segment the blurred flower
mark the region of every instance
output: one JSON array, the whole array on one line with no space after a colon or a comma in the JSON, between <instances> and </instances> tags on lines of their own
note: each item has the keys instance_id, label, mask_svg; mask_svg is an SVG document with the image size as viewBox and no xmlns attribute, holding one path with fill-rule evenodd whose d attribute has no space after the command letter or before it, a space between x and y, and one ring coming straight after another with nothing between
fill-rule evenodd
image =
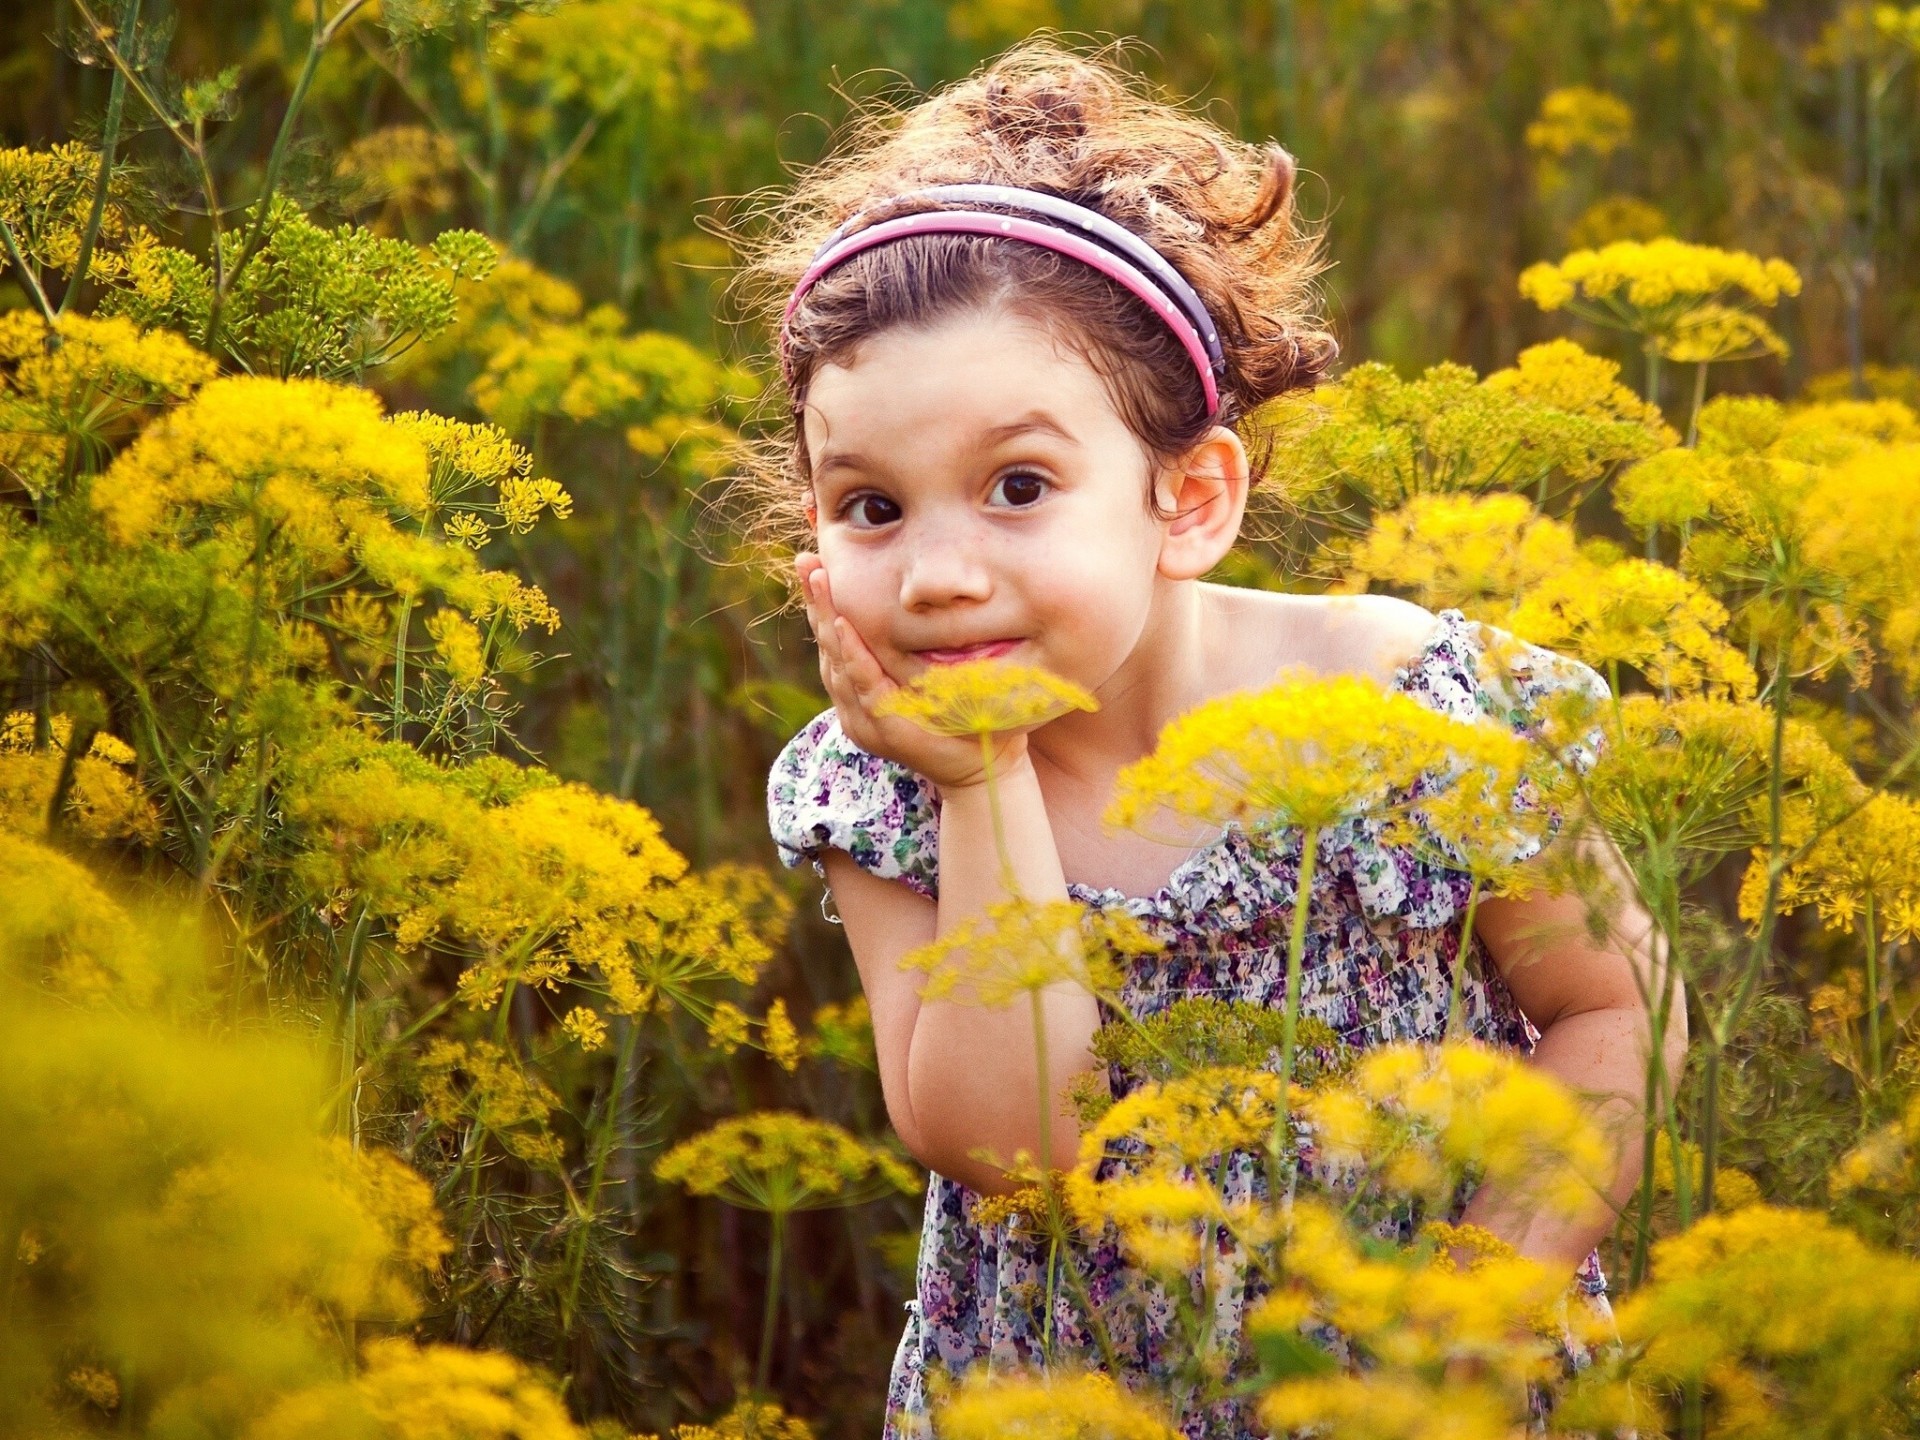
<instances>
[{"instance_id":1,"label":"blurred flower","mask_svg":"<svg viewBox=\"0 0 1920 1440\"><path fill-rule=\"evenodd\" d=\"M919 1185L914 1172L882 1146L862 1141L837 1125L788 1112L761 1111L733 1117L672 1148L654 1164L654 1175L698 1195L711 1195L738 1207L783 1214L798 1210L859 1204L892 1190L911 1194Z\"/></svg>"},{"instance_id":2,"label":"blurred flower","mask_svg":"<svg viewBox=\"0 0 1920 1440\"><path fill-rule=\"evenodd\" d=\"M1097 701L1080 687L1044 669L989 659L933 666L881 700L878 713L901 716L935 734L985 736L1040 725L1072 710L1097 711Z\"/></svg>"},{"instance_id":3,"label":"blurred flower","mask_svg":"<svg viewBox=\"0 0 1920 1440\"><path fill-rule=\"evenodd\" d=\"M995 1374L982 1366L968 1373L951 1393L936 1403L933 1420L939 1434L952 1440L1177 1440L1179 1433L1155 1407L1123 1390L1107 1375L1057 1373L1046 1376Z\"/></svg>"},{"instance_id":4,"label":"blurred flower","mask_svg":"<svg viewBox=\"0 0 1920 1440\"><path fill-rule=\"evenodd\" d=\"M1038 903L1017 896L990 905L984 913L971 916L939 937L906 953L900 968L927 974L921 998L997 1007L1061 983L1077 984L1097 994L1112 994L1122 982L1121 957L1150 953L1159 946L1135 920L1123 911L1095 911L1071 899Z\"/></svg>"}]
</instances>

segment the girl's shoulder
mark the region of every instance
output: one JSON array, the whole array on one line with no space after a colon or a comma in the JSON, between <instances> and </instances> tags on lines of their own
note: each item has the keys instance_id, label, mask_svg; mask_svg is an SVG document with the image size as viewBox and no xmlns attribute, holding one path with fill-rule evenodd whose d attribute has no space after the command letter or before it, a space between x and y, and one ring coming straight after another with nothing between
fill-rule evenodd
<instances>
[{"instance_id":1,"label":"girl's shoulder","mask_svg":"<svg viewBox=\"0 0 1920 1440\"><path fill-rule=\"evenodd\" d=\"M814 718L789 741L775 761L768 782L768 823L782 863L790 869L810 860L817 875L826 878L821 856L826 849L844 850L860 867L881 878L898 879L929 899L935 896L939 805L937 789L911 769L861 749L845 735L831 707Z\"/></svg>"}]
</instances>

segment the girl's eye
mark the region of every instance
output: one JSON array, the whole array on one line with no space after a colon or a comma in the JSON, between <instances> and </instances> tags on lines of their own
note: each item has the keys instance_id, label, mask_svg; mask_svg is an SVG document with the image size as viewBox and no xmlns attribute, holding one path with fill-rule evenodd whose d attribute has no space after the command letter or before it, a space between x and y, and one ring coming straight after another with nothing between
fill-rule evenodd
<instances>
[{"instance_id":1,"label":"girl's eye","mask_svg":"<svg viewBox=\"0 0 1920 1440\"><path fill-rule=\"evenodd\" d=\"M1050 482L1033 473L1016 471L1001 477L995 484L995 493L1005 494L1006 503L1015 508L1025 508L1037 503L1050 487Z\"/></svg>"},{"instance_id":2,"label":"girl's eye","mask_svg":"<svg viewBox=\"0 0 1920 1440\"><path fill-rule=\"evenodd\" d=\"M873 493L864 493L853 496L841 506L841 517L858 528L875 528L886 525L899 518L901 509L896 504L885 496Z\"/></svg>"}]
</instances>

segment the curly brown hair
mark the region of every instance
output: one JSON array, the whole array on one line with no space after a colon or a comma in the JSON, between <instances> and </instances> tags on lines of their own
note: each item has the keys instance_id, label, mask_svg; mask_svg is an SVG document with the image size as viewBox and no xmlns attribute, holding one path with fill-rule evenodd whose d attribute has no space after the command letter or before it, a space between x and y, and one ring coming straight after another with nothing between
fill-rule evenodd
<instances>
[{"instance_id":1,"label":"curly brown hair","mask_svg":"<svg viewBox=\"0 0 1920 1440\"><path fill-rule=\"evenodd\" d=\"M1217 423L1244 431L1243 420L1275 396L1317 383L1338 352L1319 315L1314 278L1323 267L1319 236L1296 221L1293 158L1280 145L1243 143L1120 67L1118 43L1083 55L1047 38L1027 41L910 108L874 103L855 114L835 151L761 206L757 237L734 237L746 255L738 286L749 308L777 334L782 310L819 244L858 211L887 219L886 199L924 187L974 181L1043 190L1098 211L1150 242L1197 291L1216 323L1227 363L1219 413L1207 416L1199 374L1176 335L1143 301L1090 267L1039 247L950 232L911 236L858 253L813 283L787 325L788 407L744 453L741 487L753 511L751 527L777 555L806 544L810 462L799 420L812 376L823 363L848 363L864 340L896 325L925 325L947 315L1000 306L1059 333L1100 375L1121 418L1161 468L1183 455ZM1266 450L1249 436L1254 480L1265 472Z\"/></svg>"}]
</instances>

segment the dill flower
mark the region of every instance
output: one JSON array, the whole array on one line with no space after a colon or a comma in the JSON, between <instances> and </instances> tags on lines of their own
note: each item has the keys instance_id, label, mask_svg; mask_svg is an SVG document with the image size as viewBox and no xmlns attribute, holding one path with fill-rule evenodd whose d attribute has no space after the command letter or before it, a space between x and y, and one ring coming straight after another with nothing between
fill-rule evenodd
<instances>
[{"instance_id":1,"label":"dill flower","mask_svg":"<svg viewBox=\"0 0 1920 1440\"><path fill-rule=\"evenodd\" d=\"M1524 137L1529 149L1562 159L1583 148L1603 157L1618 149L1630 137L1633 119L1632 109L1616 95L1586 86L1556 87L1542 99L1537 118L1528 125Z\"/></svg>"},{"instance_id":2,"label":"dill flower","mask_svg":"<svg viewBox=\"0 0 1920 1440\"><path fill-rule=\"evenodd\" d=\"M848 1067L878 1073L870 1009L863 994L844 1002L833 1002L816 1007L812 1015L812 1032L801 1039L801 1053L809 1058L830 1060Z\"/></svg>"},{"instance_id":3,"label":"dill flower","mask_svg":"<svg viewBox=\"0 0 1920 1440\"><path fill-rule=\"evenodd\" d=\"M1599 249L1618 240L1646 241L1670 233L1671 226L1666 214L1648 201L1631 195L1617 194L1602 197L1587 207L1574 220L1568 230L1569 241L1576 249Z\"/></svg>"},{"instance_id":4,"label":"dill flower","mask_svg":"<svg viewBox=\"0 0 1920 1440\"><path fill-rule=\"evenodd\" d=\"M780 1068L790 1073L797 1068L802 1052L799 1036L789 1016L783 999L775 999L769 1007L763 1022L763 1048Z\"/></svg>"},{"instance_id":5,"label":"dill flower","mask_svg":"<svg viewBox=\"0 0 1920 1440\"><path fill-rule=\"evenodd\" d=\"M1097 711L1098 702L1080 687L1042 668L989 659L931 667L905 686L889 693L880 703L879 713L900 716L935 734L986 736L1040 725L1072 710Z\"/></svg>"},{"instance_id":6,"label":"dill flower","mask_svg":"<svg viewBox=\"0 0 1920 1440\"><path fill-rule=\"evenodd\" d=\"M1520 276L1520 292L1546 310L1565 308L1592 320L1649 335L1669 334L1678 321L1710 300L1731 292L1752 303L1771 305L1800 291L1800 276L1788 262L1663 237L1645 242L1618 241L1599 250L1575 251L1558 262L1538 262Z\"/></svg>"},{"instance_id":7,"label":"dill flower","mask_svg":"<svg viewBox=\"0 0 1920 1440\"><path fill-rule=\"evenodd\" d=\"M1544 1073L1475 1042L1453 1041L1440 1046L1397 1044L1379 1047L1359 1059L1345 1082L1316 1091L1304 1102L1320 1159L1366 1176L1389 1193L1416 1196L1443 1207L1462 1178L1472 1173L1497 1189L1552 1210L1575 1214L1590 1205L1607 1172L1612 1154L1592 1119L1570 1093Z\"/></svg>"},{"instance_id":8,"label":"dill flower","mask_svg":"<svg viewBox=\"0 0 1920 1440\"><path fill-rule=\"evenodd\" d=\"M1383 581L1429 609L1460 608L1469 618L1499 623L1522 593L1578 562L1578 545L1571 526L1540 514L1523 496L1498 492L1484 495L1418 495L1396 509L1374 515L1370 529L1348 554L1347 567L1350 580Z\"/></svg>"},{"instance_id":9,"label":"dill flower","mask_svg":"<svg viewBox=\"0 0 1920 1440\"><path fill-rule=\"evenodd\" d=\"M675 1426L670 1440L814 1440L814 1429L808 1422L787 1414L778 1404L743 1398L711 1426L694 1424ZM656 1436L636 1436L633 1440L661 1440Z\"/></svg>"},{"instance_id":10,"label":"dill flower","mask_svg":"<svg viewBox=\"0 0 1920 1440\"><path fill-rule=\"evenodd\" d=\"M375 1338L365 1344L363 1372L353 1379L297 1391L281 1401L247 1431L248 1440L329 1440L344 1435L376 1437L380 1440L584 1440L584 1432L573 1424L560 1397L516 1356L458 1346L418 1346L405 1339Z\"/></svg>"},{"instance_id":11,"label":"dill flower","mask_svg":"<svg viewBox=\"0 0 1920 1440\"><path fill-rule=\"evenodd\" d=\"M910 1194L918 1183L913 1171L883 1147L859 1139L837 1125L789 1112L763 1111L731 1118L673 1147L654 1164L654 1175L698 1195L710 1195L741 1208L777 1213L859 1204L892 1190Z\"/></svg>"},{"instance_id":12,"label":"dill flower","mask_svg":"<svg viewBox=\"0 0 1920 1440\"><path fill-rule=\"evenodd\" d=\"M967 1374L952 1393L935 1405L934 1422L937 1433L952 1440L1177 1440L1179 1432L1150 1404L1120 1388L1111 1377L1101 1374L1058 1374L1031 1377L989 1373L983 1366Z\"/></svg>"},{"instance_id":13,"label":"dill flower","mask_svg":"<svg viewBox=\"0 0 1920 1440\"><path fill-rule=\"evenodd\" d=\"M1879 1250L1817 1212L1756 1205L1706 1217L1684 1232L1654 1243L1651 1283L1631 1295L1618 1312L1621 1335L1638 1354L1628 1373L1677 1412L1686 1384L1738 1398L1747 1389L1765 1396L1769 1421L1783 1433L1872 1434L1887 1399L1920 1362L1920 1264L1907 1255Z\"/></svg>"},{"instance_id":14,"label":"dill flower","mask_svg":"<svg viewBox=\"0 0 1920 1440\"><path fill-rule=\"evenodd\" d=\"M561 1022L562 1028L584 1050L592 1051L604 1048L608 1033L605 1022L596 1011L584 1006L576 1006L571 1009Z\"/></svg>"},{"instance_id":15,"label":"dill flower","mask_svg":"<svg viewBox=\"0 0 1920 1440\"><path fill-rule=\"evenodd\" d=\"M1276 1427L1323 1426L1336 1436L1513 1435L1526 1419L1527 1383L1549 1379L1556 1361L1550 1317L1565 1280L1484 1234L1442 1225L1427 1228L1416 1248L1391 1253L1369 1245L1328 1204L1304 1199L1295 1202L1285 1250L1284 1281L1249 1318L1249 1328L1275 1382L1262 1396L1261 1416ZM1332 1327L1342 1348L1365 1364L1336 1376L1334 1359L1311 1343L1303 1330L1310 1324ZM1464 1380L1446 1376L1446 1367L1457 1360L1480 1366L1482 1377Z\"/></svg>"},{"instance_id":16,"label":"dill flower","mask_svg":"<svg viewBox=\"0 0 1920 1440\"><path fill-rule=\"evenodd\" d=\"M1229 693L1181 715L1166 726L1153 753L1121 770L1105 820L1113 826L1138 826L1159 809L1216 823L1237 822L1259 832L1292 825L1313 832L1387 807L1389 791L1444 763L1452 722L1416 701L1352 675L1321 679L1300 671L1263 690Z\"/></svg>"},{"instance_id":17,"label":"dill flower","mask_svg":"<svg viewBox=\"0 0 1920 1440\"><path fill-rule=\"evenodd\" d=\"M900 962L901 969L925 972L924 1000L950 1000L997 1008L1060 983L1076 984L1096 993L1114 993L1124 979L1119 957L1149 953L1158 946L1133 918L1121 911L1095 911L1071 899L1036 904L1017 896L995 903L938 938L908 952Z\"/></svg>"},{"instance_id":18,"label":"dill flower","mask_svg":"<svg viewBox=\"0 0 1920 1440\"><path fill-rule=\"evenodd\" d=\"M1610 565L1580 564L1537 584L1508 615L1507 628L1531 643L1570 652L1608 676L1617 693L1619 666L1632 666L1668 695L1719 693L1741 700L1754 695L1758 680L1744 654L1722 639L1730 618L1725 606L1684 575L1656 562L1627 558Z\"/></svg>"},{"instance_id":19,"label":"dill flower","mask_svg":"<svg viewBox=\"0 0 1920 1440\"><path fill-rule=\"evenodd\" d=\"M1270 1069L1214 1065L1180 1078L1141 1086L1122 1098L1081 1135L1079 1163L1083 1170L1093 1171L1108 1155L1124 1156L1158 1170L1174 1172L1204 1166L1228 1151L1261 1149L1273 1127L1280 1080Z\"/></svg>"},{"instance_id":20,"label":"dill flower","mask_svg":"<svg viewBox=\"0 0 1920 1440\"><path fill-rule=\"evenodd\" d=\"M1684 313L1658 341L1661 356L1677 363L1703 365L1770 355L1784 360L1789 350L1785 340L1762 318L1734 307L1710 302Z\"/></svg>"},{"instance_id":21,"label":"dill flower","mask_svg":"<svg viewBox=\"0 0 1920 1440\"><path fill-rule=\"evenodd\" d=\"M563 1145L550 1131L550 1117L563 1106L559 1096L541 1078L528 1072L512 1052L486 1040L460 1041L441 1037L431 1042L418 1058L423 1111L434 1121L450 1128L469 1128L477 1143L491 1135L512 1155L537 1167L554 1170L561 1164Z\"/></svg>"}]
</instances>

